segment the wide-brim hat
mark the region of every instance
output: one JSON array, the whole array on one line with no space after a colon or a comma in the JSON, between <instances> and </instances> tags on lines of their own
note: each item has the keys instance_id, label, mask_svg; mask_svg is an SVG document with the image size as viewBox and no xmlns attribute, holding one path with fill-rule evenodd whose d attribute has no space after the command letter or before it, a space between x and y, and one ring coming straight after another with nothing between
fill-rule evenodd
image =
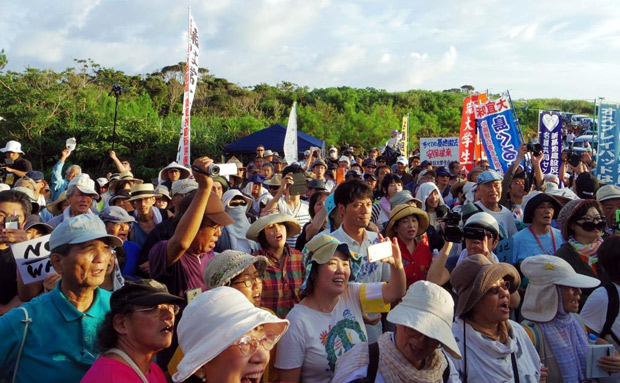
<instances>
[{"instance_id":1,"label":"wide-brim hat","mask_svg":"<svg viewBox=\"0 0 620 383\"><path fill-rule=\"evenodd\" d=\"M278 213L265 216L262 217L257 220L251 225L246 234L246 238L254 241L258 241L258 237L261 231L263 231L267 226L278 223L286 226L287 232L287 239L296 236L301 232L301 228L297 220L292 215Z\"/></svg>"},{"instance_id":2,"label":"wide-brim hat","mask_svg":"<svg viewBox=\"0 0 620 383\"><path fill-rule=\"evenodd\" d=\"M239 169L246 169L241 161L239 160L234 156L227 161L227 163L232 163L236 164L238 170Z\"/></svg>"},{"instance_id":3,"label":"wide-brim hat","mask_svg":"<svg viewBox=\"0 0 620 383\"><path fill-rule=\"evenodd\" d=\"M456 290L459 297L455 313L456 316L461 316L471 311L478 302L491 287L496 282L502 278L511 282L509 291L512 293L516 291L520 284L521 279L519 274L515 267L506 263L492 263L486 256L479 254L470 255L458 265L453 271L450 277L450 281L454 289Z\"/></svg>"},{"instance_id":4,"label":"wide-brim hat","mask_svg":"<svg viewBox=\"0 0 620 383\"><path fill-rule=\"evenodd\" d=\"M559 201L550 195L539 191L533 191L524 196L523 199L524 212L523 221L525 223L532 223L534 212L538 206L545 202L552 203L554 211L553 218L556 219L562 206Z\"/></svg>"},{"instance_id":5,"label":"wide-brim hat","mask_svg":"<svg viewBox=\"0 0 620 383\"><path fill-rule=\"evenodd\" d=\"M130 198L127 200L130 202L140 199L152 197L158 198L162 195L155 193L154 186L150 183L145 184L139 184L133 185L130 191Z\"/></svg>"},{"instance_id":6,"label":"wide-brim hat","mask_svg":"<svg viewBox=\"0 0 620 383\"><path fill-rule=\"evenodd\" d=\"M263 309L254 306L243 293L233 288L224 286L205 291L196 298L185 308L177 330L179 345L185 354L178 366L178 370L172 377L174 382L182 382L195 373L198 369L212 360L244 335L258 326L263 325L266 331L278 335L278 339L287 329L290 321L278 317Z\"/></svg>"},{"instance_id":7,"label":"wide-brim hat","mask_svg":"<svg viewBox=\"0 0 620 383\"><path fill-rule=\"evenodd\" d=\"M61 214L62 210L60 208L61 203L67 200L67 194L66 190L61 193L57 199L50 203L46 205L47 209L55 216Z\"/></svg>"},{"instance_id":8,"label":"wide-brim hat","mask_svg":"<svg viewBox=\"0 0 620 383\"><path fill-rule=\"evenodd\" d=\"M547 322L552 320L557 314L560 297L559 296L557 286L566 286L576 288L594 288L600 284L600 280L584 275L576 273L572 266L563 259L556 256L542 255L539 255L526 258L521 264L521 273L530 280L526 289L521 312L526 319L537 322Z\"/></svg>"},{"instance_id":9,"label":"wide-brim hat","mask_svg":"<svg viewBox=\"0 0 620 383\"><path fill-rule=\"evenodd\" d=\"M452 331L452 322L454 310L454 302L450 294L443 288L433 283L426 281L417 281L409 287L407 292L400 303L388 313L387 320L394 324L397 324L411 328L427 336L440 342L445 350L457 359L461 359L461 354L459 348Z\"/></svg>"},{"instance_id":10,"label":"wide-brim hat","mask_svg":"<svg viewBox=\"0 0 620 383\"><path fill-rule=\"evenodd\" d=\"M16 141L8 141L5 146L4 148L0 149L0 152L4 153L9 152L24 154L24 153L21 148L21 143L20 143Z\"/></svg>"},{"instance_id":11,"label":"wide-brim hat","mask_svg":"<svg viewBox=\"0 0 620 383\"><path fill-rule=\"evenodd\" d=\"M260 276L262 276L267 266L267 258L261 255L253 256L244 252L235 250L225 250L214 257L208 263L203 275L205 284L207 290L222 286L226 286L237 276L247 269L250 265L254 265Z\"/></svg>"},{"instance_id":12,"label":"wide-brim hat","mask_svg":"<svg viewBox=\"0 0 620 383\"><path fill-rule=\"evenodd\" d=\"M131 181L135 183L139 184L143 183L143 179L136 179L130 171L123 171L117 176L119 177L115 179L111 179L108 185L109 188L114 190L118 184L122 181Z\"/></svg>"},{"instance_id":13,"label":"wide-brim hat","mask_svg":"<svg viewBox=\"0 0 620 383\"><path fill-rule=\"evenodd\" d=\"M281 186L282 179L282 175L280 174L275 174L268 180L264 181L264 183L262 184L269 186Z\"/></svg>"},{"instance_id":14,"label":"wide-brim hat","mask_svg":"<svg viewBox=\"0 0 620 383\"><path fill-rule=\"evenodd\" d=\"M413 215L417 216L418 222L418 228L415 236L420 236L428 229L430 222L428 214L423 210L419 208L406 204L402 204L397 206L391 211L390 218L387 224L386 229L386 236L391 238L395 236L394 225L401 219Z\"/></svg>"},{"instance_id":15,"label":"wide-brim hat","mask_svg":"<svg viewBox=\"0 0 620 383\"><path fill-rule=\"evenodd\" d=\"M184 166L174 161L173 161L160 171L159 175L160 177L159 178L165 181L171 181L169 176L167 171L171 169L175 169L179 170L180 174L180 178L178 179L184 179L189 177L190 175L190 171Z\"/></svg>"}]
</instances>

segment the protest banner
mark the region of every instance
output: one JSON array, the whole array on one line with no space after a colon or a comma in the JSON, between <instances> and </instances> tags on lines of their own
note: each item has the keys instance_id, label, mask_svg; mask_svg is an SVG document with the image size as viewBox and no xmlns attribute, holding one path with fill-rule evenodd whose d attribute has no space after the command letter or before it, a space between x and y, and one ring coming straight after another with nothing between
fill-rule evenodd
<instances>
[{"instance_id":1,"label":"protest banner","mask_svg":"<svg viewBox=\"0 0 620 383\"><path fill-rule=\"evenodd\" d=\"M198 77L199 69L198 65L199 53L199 35L197 27L194 22L190 10L189 16L188 45L184 84L183 110L181 130L176 162L182 165L189 167L190 163L190 144L191 130L190 117L193 100L198 81Z\"/></svg>"},{"instance_id":2,"label":"protest banner","mask_svg":"<svg viewBox=\"0 0 620 383\"><path fill-rule=\"evenodd\" d=\"M512 112L508 96L504 95L498 100L491 100L479 106L475 106L476 123L481 140L491 168L497 171L503 175L505 173L512 161L516 160L518 147L521 145L521 139Z\"/></svg>"},{"instance_id":3,"label":"protest banner","mask_svg":"<svg viewBox=\"0 0 620 383\"><path fill-rule=\"evenodd\" d=\"M401 149L401 153L405 156L408 156L408 135L409 119L409 115L405 115L402 119L401 136L400 134L401 139L399 145Z\"/></svg>"},{"instance_id":4,"label":"protest banner","mask_svg":"<svg viewBox=\"0 0 620 383\"><path fill-rule=\"evenodd\" d=\"M24 284L28 284L44 280L47 275L54 272L49 255L50 255L49 242L50 235L46 235L38 238L23 242L15 243L10 246L17 265L18 270L23 280Z\"/></svg>"},{"instance_id":5,"label":"protest banner","mask_svg":"<svg viewBox=\"0 0 620 383\"><path fill-rule=\"evenodd\" d=\"M298 153L297 130L296 101L294 103L289 116L283 147L284 156L288 164L291 164L298 161Z\"/></svg>"},{"instance_id":6,"label":"protest banner","mask_svg":"<svg viewBox=\"0 0 620 383\"><path fill-rule=\"evenodd\" d=\"M459 142L459 156L458 160L461 165L461 169L465 169L470 172L473 167L475 159L479 159L480 158L475 156L476 135L475 114L475 105L488 101L485 93L481 94L475 94L465 98L463 104L462 116L460 129Z\"/></svg>"},{"instance_id":7,"label":"protest banner","mask_svg":"<svg viewBox=\"0 0 620 383\"><path fill-rule=\"evenodd\" d=\"M620 176L618 162L618 155L620 148L620 141L619 136L620 132L620 128L618 124L620 121L620 104L605 103L598 105L598 139L596 175L600 181L609 184L620 185Z\"/></svg>"},{"instance_id":8,"label":"protest banner","mask_svg":"<svg viewBox=\"0 0 620 383\"><path fill-rule=\"evenodd\" d=\"M539 111L539 121L538 125L539 139L543 151L544 157L541 163L541 167L543 174L548 174L559 175L561 163L562 142L561 133L562 124L560 112Z\"/></svg>"},{"instance_id":9,"label":"protest banner","mask_svg":"<svg viewBox=\"0 0 620 383\"><path fill-rule=\"evenodd\" d=\"M420 138L420 161L428 160L435 166L448 166L451 161L459 161L459 137L440 137L434 138Z\"/></svg>"}]
</instances>

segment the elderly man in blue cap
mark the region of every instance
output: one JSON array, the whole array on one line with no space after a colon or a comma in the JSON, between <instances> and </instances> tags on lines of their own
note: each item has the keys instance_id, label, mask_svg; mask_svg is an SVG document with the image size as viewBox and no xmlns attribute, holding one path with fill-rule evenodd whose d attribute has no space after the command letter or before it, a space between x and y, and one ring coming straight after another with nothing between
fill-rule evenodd
<instances>
[{"instance_id":1,"label":"elderly man in blue cap","mask_svg":"<svg viewBox=\"0 0 620 383\"><path fill-rule=\"evenodd\" d=\"M7 378L19 383L34 382L43 380L48 383L63 382L78 382L97 358L98 352L95 343L97 330L110 308L110 293L100 288L114 248L123 245L118 237L107 234L104 223L95 215L83 214L66 219L52 232L49 243L51 263L61 278L55 289L19 307L0 317L0 378Z\"/></svg>"}]
</instances>

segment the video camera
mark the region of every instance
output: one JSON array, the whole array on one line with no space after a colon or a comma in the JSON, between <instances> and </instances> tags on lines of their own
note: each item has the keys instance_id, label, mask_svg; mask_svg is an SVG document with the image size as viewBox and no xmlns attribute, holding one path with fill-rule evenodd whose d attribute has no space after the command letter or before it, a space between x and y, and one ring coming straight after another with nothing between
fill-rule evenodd
<instances>
[{"instance_id":1,"label":"video camera","mask_svg":"<svg viewBox=\"0 0 620 383\"><path fill-rule=\"evenodd\" d=\"M459 243L463 242L464 237L464 233L461 227L461 214L457 212L452 211L444 205L437 207L437 218L445 223L443 234L446 241L455 243Z\"/></svg>"},{"instance_id":2,"label":"video camera","mask_svg":"<svg viewBox=\"0 0 620 383\"><path fill-rule=\"evenodd\" d=\"M0 183L5 183L7 174L6 168L4 166L10 166L14 164L14 162L13 160L9 158L5 158L4 161L4 165L1 165L4 167L0 167Z\"/></svg>"}]
</instances>

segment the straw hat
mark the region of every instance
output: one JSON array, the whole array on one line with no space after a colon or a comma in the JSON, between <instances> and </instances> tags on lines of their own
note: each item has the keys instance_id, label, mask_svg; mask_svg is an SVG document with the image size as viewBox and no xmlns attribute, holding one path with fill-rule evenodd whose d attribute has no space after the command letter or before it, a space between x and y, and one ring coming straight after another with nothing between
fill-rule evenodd
<instances>
[{"instance_id":1,"label":"straw hat","mask_svg":"<svg viewBox=\"0 0 620 383\"><path fill-rule=\"evenodd\" d=\"M160 179L161 179L165 181L171 181L168 174L168 170L173 169L179 170L180 174L180 179L184 179L189 177L190 176L190 172L185 166L181 165L174 161L173 161L160 171Z\"/></svg>"},{"instance_id":2,"label":"straw hat","mask_svg":"<svg viewBox=\"0 0 620 383\"><path fill-rule=\"evenodd\" d=\"M59 215L62 213L60 206L63 202L67 200L67 193L65 189L59 196L56 200L46 205L47 208L54 216Z\"/></svg>"},{"instance_id":3,"label":"straw hat","mask_svg":"<svg viewBox=\"0 0 620 383\"><path fill-rule=\"evenodd\" d=\"M521 311L522 315L527 319L537 322L547 322L552 320L556 316L558 309L558 305L560 298L556 286L565 286L577 288L594 288L600 284L600 280L580 274L577 274L571 265L560 257L545 255L539 255L526 258L521 264L521 273L530 280L526 290Z\"/></svg>"},{"instance_id":4,"label":"straw hat","mask_svg":"<svg viewBox=\"0 0 620 383\"><path fill-rule=\"evenodd\" d=\"M292 215L278 213L265 216L260 218L253 223L247 231L246 238L254 241L258 241L258 237L261 231L263 231L268 226L278 223L286 226L287 234L287 239L297 235L301 232L301 228L297 220Z\"/></svg>"},{"instance_id":5,"label":"straw hat","mask_svg":"<svg viewBox=\"0 0 620 383\"><path fill-rule=\"evenodd\" d=\"M454 302L450 294L443 288L433 283L426 281L417 281L409 287L407 292L400 303L393 309L389 313L387 319L392 323L397 324L411 328L423 334L428 337L439 341L447 352L457 359L461 359L461 354L452 331L452 323L454 308Z\"/></svg>"},{"instance_id":6,"label":"straw hat","mask_svg":"<svg viewBox=\"0 0 620 383\"><path fill-rule=\"evenodd\" d=\"M144 184L137 184L132 186L130 193L130 197L128 201L131 202L140 199L152 197L156 198L161 196L161 194L156 194L154 188L153 184L149 183Z\"/></svg>"},{"instance_id":7,"label":"straw hat","mask_svg":"<svg viewBox=\"0 0 620 383\"><path fill-rule=\"evenodd\" d=\"M428 229L430 220L428 214L423 210L419 208L406 204L402 204L395 207L390 214L390 218L387 224L386 229L386 236L391 238L395 236L394 226L398 220L413 215L417 216L418 222L418 228L416 236L420 236Z\"/></svg>"}]
</instances>

